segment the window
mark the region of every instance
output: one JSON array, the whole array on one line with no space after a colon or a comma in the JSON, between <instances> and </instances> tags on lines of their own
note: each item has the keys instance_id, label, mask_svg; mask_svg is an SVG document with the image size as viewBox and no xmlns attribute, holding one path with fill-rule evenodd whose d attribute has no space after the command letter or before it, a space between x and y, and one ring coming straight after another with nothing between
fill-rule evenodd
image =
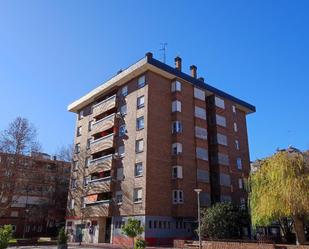
<instances>
[{"instance_id":1,"label":"window","mask_svg":"<svg viewBox=\"0 0 309 249\"><path fill-rule=\"evenodd\" d=\"M179 204L183 203L183 191L181 190L173 190L172 194L173 198L173 204Z\"/></svg>"},{"instance_id":2,"label":"window","mask_svg":"<svg viewBox=\"0 0 309 249\"><path fill-rule=\"evenodd\" d=\"M181 102L177 100L176 100L172 102L172 112L181 112Z\"/></svg>"},{"instance_id":3,"label":"window","mask_svg":"<svg viewBox=\"0 0 309 249\"><path fill-rule=\"evenodd\" d=\"M227 136L223 135L224 134L217 133L217 142L218 144L227 146Z\"/></svg>"},{"instance_id":4,"label":"window","mask_svg":"<svg viewBox=\"0 0 309 249\"><path fill-rule=\"evenodd\" d=\"M120 126L119 129L119 136L121 137L125 135L126 133L126 125L124 124Z\"/></svg>"},{"instance_id":5,"label":"window","mask_svg":"<svg viewBox=\"0 0 309 249\"><path fill-rule=\"evenodd\" d=\"M224 100L218 97L215 97L215 104L216 106L221 108L224 109L225 109L225 105Z\"/></svg>"},{"instance_id":6,"label":"window","mask_svg":"<svg viewBox=\"0 0 309 249\"><path fill-rule=\"evenodd\" d=\"M244 179L240 178L239 177L238 182L239 189L243 189L243 180Z\"/></svg>"},{"instance_id":7,"label":"window","mask_svg":"<svg viewBox=\"0 0 309 249\"><path fill-rule=\"evenodd\" d=\"M138 177L143 175L143 166L142 162L138 162L140 163L136 163L135 166L134 173L135 177Z\"/></svg>"},{"instance_id":8,"label":"window","mask_svg":"<svg viewBox=\"0 0 309 249\"><path fill-rule=\"evenodd\" d=\"M73 170L78 170L79 164L79 162L77 161L73 161Z\"/></svg>"},{"instance_id":9,"label":"window","mask_svg":"<svg viewBox=\"0 0 309 249\"><path fill-rule=\"evenodd\" d=\"M75 145L75 151L76 155L78 153L80 153L80 143L79 143Z\"/></svg>"},{"instance_id":10,"label":"window","mask_svg":"<svg viewBox=\"0 0 309 249\"><path fill-rule=\"evenodd\" d=\"M246 207L246 202L245 198L240 198L240 207L241 209L245 209Z\"/></svg>"},{"instance_id":11,"label":"window","mask_svg":"<svg viewBox=\"0 0 309 249\"><path fill-rule=\"evenodd\" d=\"M124 145L122 145L118 147L118 156L119 156L123 157L125 153L125 149Z\"/></svg>"},{"instance_id":12,"label":"window","mask_svg":"<svg viewBox=\"0 0 309 249\"><path fill-rule=\"evenodd\" d=\"M231 196L229 195L221 195L220 197L220 201L223 202L231 202L232 200Z\"/></svg>"},{"instance_id":13,"label":"window","mask_svg":"<svg viewBox=\"0 0 309 249\"><path fill-rule=\"evenodd\" d=\"M136 130L139 130L144 129L144 116L137 118L136 123Z\"/></svg>"},{"instance_id":14,"label":"window","mask_svg":"<svg viewBox=\"0 0 309 249\"><path fill-rule=\"evenodd\" d=\"M127 86L123 86L121 90L121 95L123 96L127 96L128 92L128 87Z\"/></svg>"},{"instance_id":15,"label":"window","mask_svg":"<svg viewBox=\"0 0 309 249\"><path fill-rule=\"evenodd\" d=\"M117 180L123 180L124 178L123 172L123 168L117 168L117 173L116 171L117 176Z\"/></svg>"},{"instance_id":16,"label":"window","mask_svg":"<svg viewBox=\"0 0 309 249\"><path fill-rule=\"evenodd\" d=\"M81 136L81 132L82 128L80 125L77 129L77 136Z\"/></svg>"},{"instance_id":17,"label":"window","mask_svg":"<svg viewBox=\"0 0 309 249\"><path fill-rule=\"evenodd\" d=\"M86 157L85 162L85 167L89 167L90 166L91 158L90 157Z\"/></svg>"},{"instance_id":18,"label":"window","mask_svg":"<svg viewBox=\"0 0 309 249\"><path fill-rule=\"evenodd\" d=\"M202 139L207 140L207 129L199 127L196 126L195 129L195 136L198 138Z\"/></svg>"},{"instance_id":19,"label":"window","mask_svg":"<svg viewBox=\"0 0 309 249\"><path fill-rule=\"evenodd\" d=\"M84 111L82 110L80 110L78 114L78 118L79 120L83 118L84 116Z\"/></svg>"},{"instance_id":20,"label":"window","mask_svg":"<svg viewBox=\"0 0 309 249\"><path fill-rule=\"evenodd\" d=\"M242 168L242 162L241 158L237 158L237 169L241 170Z\"/></svg>"},{"instance_id":21,"label":"window","mask_svg":"<svg viewBox=\"0 0 309 249\"><path fill-rule=\"evenodd\" d=\"M222 173L220 173L220 185L223 186L230 187L231 183L231 180L230 175Z\"/></svg>"},{"instance_id":22,"label":"window","mask_svg":"<svg viewBox=\"0 0 309 249\"><path fill-rule=\"evenodd\" d=\"M141 96L137 98L137 109L139 109L143 107L144 107L144 102L145 104L144 100L145 102L144 97L145 96Z\"/></svg>"},{"instance_id":23,"label":"window","mask_svg":"<svg viewBox=\"0 0 309 249\"><path fill-rule=\"evenodd\" d=\"M123 195L122 191L116 191L116 202L118 205L122 204L123 199Z\"/></svg>"},{"instance_id":24,"label":"window","mask_svg":"<svg viewBox=\"0 0 309 249\"><path fill-rule=\"evenodd\" d=\"M121 106L120 109L120 114L124 116L125 115L127 114L127 105L125 104Z\"/></svg>"},{"instance_id":25,"label":"window","mask_svg":"<svg viewBox=\"0 0 309 249\"><path fill-rule=\"evenodd\" d=\"M208 184L209 180L209 172L206 170L201 169L197 169L197 181L202 182L207 182Z\"/></svg>"},{"instance_id":26,"label":"window","mask_svg":"<svg viewBox=\"0 0 309 249\"><path fill-rule=\"evenodd\" d=\"M72 178L71 181L71 188L74 189L77 187L77 180L74 178Z\"/></svg>"},{"instance_id":27,"label":"window","mask_svg":"<svg viewBox=\"0 0 309 249\"><path fill-rule=\"evenodd\" d=\"M180 93L181 89L181 83L178 81L174 81L173 83L172 81L171 87L171 91L174 92L179 91Z\"/></svg>"},{"instance_id":28,"label":"window","mask_svg":"<svg viewBox=\"0 0 309 249\"><path fill-rule=\"evenodd\" d=\"M233 113L236 113L236 106L234 105L233 104L232 109Z\"/></svg>"},{"instance_id":29,"label":"window","mask_svg":"<svg viewBox=\"0 0 309 249\"><path fill-rule=\"evenodd\" d=\"M206 120L206 110L203 108L195 106L195 117L196 117Z\"/></svg>"},{"instance_id":30,"label":"window","mask_svg":"<svg viewBox=\"0 0 309 249\"><path fill-rule=\"evenodd\" d=\"M152 221L150 219L148 223L148 228L150 228L151 230L152 226Z\"/></svg>"},{"instance_id":31,"label":"window","mask_svg":"<svg viewBox=\"0 0 309 249\"><path fill-rule=\"evenodd\" d=\"M91 131L92 129L93 124L93 120L92 120L88 122L88 131Z\"/></svg>"},{"instance_id":32,"label":"window","mask_svg":"<svg viewBox=\"0 0 309 249\"><path fill-rule=\"evenodd\" d=\"M180 143L173 143L172 146L172 155L178 155L182 153L182 144Z\"/></svg>"},{"instance_id":33,"label":"window","mask_svg":"<svg viewBox=\"0 0 309 249\"><path fill-rule=\"evenodd\" d=\"M143 151L144 147L144 143L143 139L140 139L136 141L135 148L136 153L139 153Z\"/></svg>"},{"instance_id":34,"label":"window","mask_svg":"<svg viewBox=\"0 0 309 249\"><path fill-rule=\"evenodd\" d=\"M194 88L194 97L201 100L205 101L205 92L203 90L196 88Z\"/></svg>"},{"instance_id":35,"label":"window","mask_svg":"<svg viewBox=\"0 0 309 249\"><path fill-rule=\"evenodd\" d=\"M210 194L205 192L201 192L200 195L200 205L203 207L207 207L211 205L211 201Z\"/></svg>"},{"instance_id":36,"label":"window","mask_svg":"<svg viewBox=\"0 0 309 249\"><path fill-rule=\"evenodd\" d=\"M145 75L144 75L138 78L138 88L140 88L144 86L145 84Z\"/></svg>"},{"instance_id":37,"label":"window","mask_svg":"<svg viewBox=\"0 0 309 249\"><path fill-rule=\"evenodd\" d=\"M89 138L88 137L87 142L86 149L90 149L91 140L93 139Z\"/></svg>"},{"instance_id":38,"label":"window","mask_svg":"<svg viewBox=\"0 0 309 249\"><path fill-rule=\"evenodd\" d=\"M183 177L183 175L182 166L173 166L172 169L172 178L175 179L177 178L182 179Z\"/></svg>"},{"instance_id":39,"label":"window","mask_svg":"<svg viewBox=\"0 0 309 249\"><path fill-rule=\"evenodd\" d=\"M11 212L10 216L13 217L18 217L18 211L11 211Z\"/></svg>"},{"instance_id":40,"label":"window","mask_svg":"<svg viewBox=\"0 0 309 249\"><path fill-rule=\"evenodd\" d=\"M235 147L238 151L239 149L239 141L237 140L235 140Z\"/></svg>"},{"instance_id":41,"label":"window","mask_svg":"<svg viewBox=\"0 0 309 249\"><path fill-rule=\"evenodd\" d=\"M198 159L205 160L207 161L208 159L208 152L207 150L203 148L197 147L196 150L196 156Z\"/></svg>"},{"instance_id":42,"label":"window","mask_svg":"<svg viewBox=\"0 0 309 249\"><path fill-rule=\"evenodd\" d=\"M182 125L181 121L173 121L172 124L172 134L174 134L181 133L182 131Z\"/></svg>"},{"instance_id":43,"label":"window","mask_svg":"<svg viewBox=\"0 0 309 249\"><path fill-rule=\"evenodd\" d=\"M237 124L238 123L234 122L234 132L237 132L238 130Z\"/></svg>"},{"instance_id":44,"label":"window","mask_svg":"<svg viewBox=\"0 0 309 249\"><path fill-rule=\"evenodd\" d=\"M142 202L142 188L135 188L133 194L133 200L135 203L139 203Z\"/></svg>"},{"instance_id":45,"label":"window","mask_svg":"<svg viewBox=\"0 0 309 249\"><path fill-rule=\"evenodd\" d=\"M72 199L70 201L70 209L73 210L75 206L75 201L76 200Z\"/></svg>"},{"instance_id":46,"label":"window","mask_svg":"<svg viewBox=\"0 0 309 249\"><path fill-rule=\"evenodd\" d=\"M221 126L226 127L226 118L220 115L216 114L216 124Z\"/></svg>"},{"instance_id":47,"label":"window","mask_svg":"<svg viewBox=\"0 0 309 249\"><path fill-rule=\"evenodd\" d=\"M228 166L229 164L229 156L225 154L222 153L218 153L218 164L220 164Z\"/></svg>"}]
</instances>

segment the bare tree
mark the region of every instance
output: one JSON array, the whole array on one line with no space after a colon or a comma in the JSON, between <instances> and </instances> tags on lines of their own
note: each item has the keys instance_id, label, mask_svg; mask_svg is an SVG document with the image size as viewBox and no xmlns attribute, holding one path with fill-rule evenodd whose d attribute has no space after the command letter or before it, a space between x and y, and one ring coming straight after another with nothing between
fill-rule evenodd
<instances>
[{"instance_id":1,"label":"bare tree","mask_svg":"<svg viewBox=\"0 0 309 249\"><path fill-rule=\"evenodd\" d=\"M20 185L28 185L23 179L23 182L18 182L18 180L23 173L21 168L24 163L25 159L24 155L28 155L32 152L39 152L41 147L37 140L37 132L35 127L25 118L18 117L11 122L6 130L0 132L0 152L5 153L4 156L5 160L2 160L0 165L1 167L0 169L3 173L3 179L1 179L0 190L0 216L4 215L7 210L18 198L18 194L19 190L25 187Z\"/></svg>"},{"instance_id":2,"label":"bare tree","mask_svg":"<svg viewBox=\"0 0 309 249\"><path fill-rule=\"evenodd\" d=\"M0 133L0 151L6 153L17 155L28 155L30 152L39 151L41 150L41 147L37 140L37 131L33 124L29 123L29 122L26 118L18 117L13 121L9 124L8 128Z\"/></svg>"},{"instance_id":3,"label":"bare tree","mask_svg":"<svg viewBox=\"0 0 309 249\"><path fill-rule=\"evenodd\" d=\"M72 161L74 150L73 144L69 144L65 146L64 145L57 149L56 154L55 152L55 156L57 157L57 159L68 162L72 162Z\"/></svg>"}]
</instances>

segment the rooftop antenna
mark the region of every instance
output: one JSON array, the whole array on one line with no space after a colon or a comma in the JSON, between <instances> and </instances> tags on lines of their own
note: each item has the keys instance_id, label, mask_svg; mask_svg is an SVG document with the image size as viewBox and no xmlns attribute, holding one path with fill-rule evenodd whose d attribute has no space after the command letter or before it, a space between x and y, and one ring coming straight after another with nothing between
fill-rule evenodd
<instances>
[{"instance_id":1,"label":"rooftop antenna","mask_svg":"<svg viewBox=\"0 0 309 249\"><path fill-rule=\"evenodd\" d=\"M163 55L163 63L166 63L166 50L168 43L164 42L165 43L161 43L161 46L160 51L162 51Z\"/></svg>"}]
</instances>

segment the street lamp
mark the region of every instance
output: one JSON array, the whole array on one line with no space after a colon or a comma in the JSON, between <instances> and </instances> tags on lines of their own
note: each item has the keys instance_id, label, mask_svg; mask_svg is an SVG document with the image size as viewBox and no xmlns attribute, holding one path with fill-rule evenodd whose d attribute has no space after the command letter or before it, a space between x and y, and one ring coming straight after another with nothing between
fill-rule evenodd
<instances>
[{"instance_id":1,"label":"street lamp","mask_svg":"<svg viewBox=\"0 0 309 249\"><path fill-rule=\"evenodd\" d=\"M201 234L201 224L200 209L200 194L202 191L202 189L194 189L194 190L197 194L198 210L198 228L199 244L199 249L203 248L202 247Z\"/></svg>"}]
</instances>

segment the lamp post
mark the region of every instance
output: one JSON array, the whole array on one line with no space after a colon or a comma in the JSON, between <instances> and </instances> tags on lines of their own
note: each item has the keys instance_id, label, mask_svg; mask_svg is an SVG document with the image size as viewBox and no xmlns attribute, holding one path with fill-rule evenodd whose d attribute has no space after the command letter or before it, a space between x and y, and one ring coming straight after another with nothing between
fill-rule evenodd
<instances>
[{"instance_id":1,"label":"lamp post","mask_svg":"<svg viewBox=\"0 0 309 249\"><path fill-rule=\"evenodd\" d=\"M203 248L202 247L201 234L201 224L200 209L200 194L202 191L202 189L194 189L194 190L197 194L198 210L198 228L199 244L199 249Z\"/></svg>"}]
</instances>

